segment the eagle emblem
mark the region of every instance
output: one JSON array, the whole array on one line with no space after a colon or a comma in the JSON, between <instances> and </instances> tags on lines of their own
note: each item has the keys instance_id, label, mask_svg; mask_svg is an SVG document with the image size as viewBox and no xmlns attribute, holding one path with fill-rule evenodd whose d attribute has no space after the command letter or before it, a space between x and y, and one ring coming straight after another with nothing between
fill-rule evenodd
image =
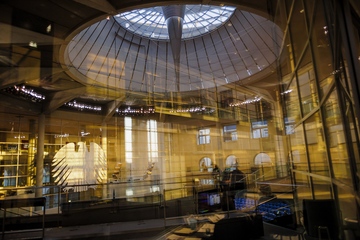
<instances>
[{"instance_id":1,"label":"eagle emblem","mask_svg":"<svg viewBox=\"0 0 360 240\"><path fill-rule=\"evenodd\" d=\"M65 191L73 190L75 192L85 191L89 188L96 188L96 184L100 184L106 182L107 162L106 155L103 149L98 144L91 142L89 149L84 142L78 142L77 144L73 143L68 143L59 150L55 155L52 162L54 167L52 171L55 183L63 187L64 192Z\"/></svg>"}]
</instances>

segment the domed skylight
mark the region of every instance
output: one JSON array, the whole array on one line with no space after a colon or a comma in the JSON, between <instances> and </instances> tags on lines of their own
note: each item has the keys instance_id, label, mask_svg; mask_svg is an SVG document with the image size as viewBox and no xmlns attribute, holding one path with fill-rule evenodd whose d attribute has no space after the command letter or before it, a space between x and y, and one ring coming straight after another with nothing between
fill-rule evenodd
<instances>
[{"instance_id":1,"label":"domed skylight","mask_svg":"<svg viewBox=\"0 0 360 240\"><path fill-rule=\"evenodd\" d=\"M205 34L219 27L230 18L236 7L225 6L221 7L220 6L202 5L186 5L185 15L183 21L182 39L186 39L193 38L200 35ZM163 15L162 6L135 10L116 15L115 18L120 25L130 31L140 36L158 40L168 40L169 38L165 17Z\"/></svg>"}]
</instances>

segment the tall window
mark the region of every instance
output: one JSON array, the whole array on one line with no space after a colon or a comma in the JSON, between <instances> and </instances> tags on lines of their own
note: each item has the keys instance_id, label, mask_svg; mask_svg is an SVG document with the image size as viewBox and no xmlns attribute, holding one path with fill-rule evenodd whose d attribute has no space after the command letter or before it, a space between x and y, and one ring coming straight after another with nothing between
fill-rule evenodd
<instances>
[{"instance_id":1,"label":"tall window","mask_svg":"<svg viewBox=\"0 0 360 240\"><path fill-rule=\"evenodd\" d=\"M293 118L285 117L285 127L286 135L293 134L294 134L294 128L295 120Z\"/></svg>"},{"instance_id":2,"label":"tall window","mask_svg":"<svg viewBox=\"0 0 360 240\"><path fill-rule=\"evenodd\" d=\"M238 138L237 133L237 129L235 124L231 125L228 125L223 127L223 137L225 142L230 141L236 141Z\"/></svg>"},{"instance_id":3,"label":"tall window","mask_svg":"<svg viewBox=\"0 0 360 240\"><path fill-rule=\"evenodd\" d=\"M154 120L149 120L147 121L148 143L148 156L149 162L157 162L158 160L158 141L157 126L157 122Z\"/></svg>"},{"instance_id":4,"label":"tall window","mask_svg":"<svg viewBox=\"0 0 360 240\"><path fill-rule=\"evenodd\" d=\"M128 163L132 163L133 156L132 151L133 153L132 144L132 118L130 117L126 117L124 118L125 136L125 154L126 162Z\"/></svg>"},{"instance_id":5,"label":"tall window","mask_svg":"<svg viewBox=\"0 0 360 240\"><path fill-rule=\"evenodd\" d=\"M258 121L252 122L252 137L255 138L264 138L268 137L268 125L266 120L264 121Z\"/></svg>"},{"instance_id":6,"label":"tall window","mask_svg":"<svg viewBox=\"0 0 360 240\"><path fill-rule=\"evenodd\" d=\"M210 129L208 128L204 129L200 129L198 133L198 145L205 144L210 144Z\"/></svg>"}]
</instances>

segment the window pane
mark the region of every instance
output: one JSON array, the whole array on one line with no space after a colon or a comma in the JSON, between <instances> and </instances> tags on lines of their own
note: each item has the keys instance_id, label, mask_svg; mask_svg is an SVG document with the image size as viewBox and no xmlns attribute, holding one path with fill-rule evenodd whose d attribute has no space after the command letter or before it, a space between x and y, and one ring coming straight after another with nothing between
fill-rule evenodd
<instances>
[{"instance_id":1,"label":"window pane","mask_svg":"<svg viewBox=\"0 0 360 240\"><path fill-rule=\"evenodd\" d=\"M320 119L319 112L317 112L308 119L305 123L305 129L307 146L309 155L310 165L310 171L313 173L325 176L329 176L329 168L326 154L325 145L322 126Z\"/></svg>"}]
</instances>

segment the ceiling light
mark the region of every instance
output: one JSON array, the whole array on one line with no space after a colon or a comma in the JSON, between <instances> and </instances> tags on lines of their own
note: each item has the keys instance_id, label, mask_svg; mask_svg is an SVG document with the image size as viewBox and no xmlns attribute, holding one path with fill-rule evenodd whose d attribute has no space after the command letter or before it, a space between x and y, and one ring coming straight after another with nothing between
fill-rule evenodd
<instances>
[{"instance_id":1,"label":"ceiling light","mask_svg":"<svg viewBox=\"0 0 360 240\"><path fill-rule=\"evenodd\" d=\"M294 90L290 89L288 90L287 90L281 93L281 95L288 94L292 92Z\"/></svg>"},{"instance_id":2,"label":"ceiling light","mask_svg":"<svg viewBox=\"0 0 360 240\"><path fill-rule=\"evenodd\" d=\"M229 104L230 107L237 107L239 106L253 103L258 102L262 99L262 97L256 96L253 98L242 101L239 101L232 103Z\"/></svg>"},{"instance_id":3,"label":"ceiling light","mask_svg":"<svg viewBox=\"0 0 360 240\"><path fill-rule=\"evenodd\" d=\"M116 111L118 114L119 115L126 116L130 115L133 116L139 116L153 114L155 113L155 107L153 106L129 106L125 105L118 108Z\"/></svg>"},{"instance_id":4,"label":"ceiling light","mask_svg":"<svg viewBox=\"0 0 360 240\"><path fill-rule=\"evenodd\" d=\"M33 41L30 41L29 44L30 47L37 48L37 43Z\"/></svg>"},{"instance_id":5,"label":"ceiling light","mask_svg":"<svg viewBox=\"0 0 360 240\"><path fill-rule=\"evenodd\" d=\"M15 86L7 88L4 88L3 91L7 92L14 95L19 96L32 101L35 102L40 102L44 100L45 100L45 96L41 94L36 92L32 89L28 88L27 87L23 85L21 86L16 86L15 84Z\"/></svg>"},{"instance_id":6,"label":"ceiling light","mask_svg":"<svg viewBox=\"0 0 360 240\"><path fill-rule=\"evenodd\" d=\"M97 106L83 103L79 103L74 100L75 101L65 103L64 106L71 108L73 108L82 111L86 110L89 111L94 111L98 112L102 110L101 106Z\"/></svg>"}]
</instances>

